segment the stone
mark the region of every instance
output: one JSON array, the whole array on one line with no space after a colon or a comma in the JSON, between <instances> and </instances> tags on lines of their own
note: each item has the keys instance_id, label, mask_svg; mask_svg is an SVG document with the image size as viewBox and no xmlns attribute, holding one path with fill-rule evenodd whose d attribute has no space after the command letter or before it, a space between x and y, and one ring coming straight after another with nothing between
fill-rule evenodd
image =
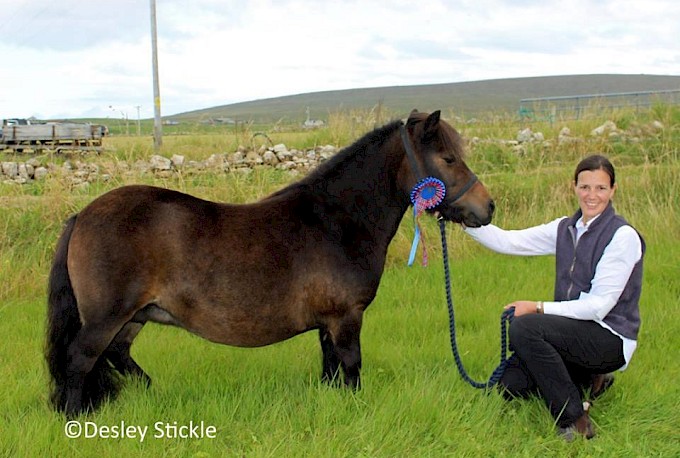
<instances>
[{"instance_id":1,"label":"stone","mask_svg":"<svg viewBox=\"0 0 680 458\"><path fill-rule=\"evenodd\" d=\"M602 136L618 130L616 125L613 121L609 120L604 123L591 131L590 134L592 136Z\"/></svg>"},{"instance_id":2,"label":"stone","mask_svg":"<svg viewBox=\"0 0 680 458\"><path fill-rule=\"evenodd\" d=\"M20 163L22 164L18 164L18 175L23 178L25 179L29 179L29 172L27 167L25 163Z\"/></svg>"},{"instance_id":3,"label":"stone","mask_svg":"<svg viewBox=\"0 0 680 458\"><path fill-rule=\"evenodd\" d=\"M276 144L278 145L274 145L273 150L275 153L279 153L287 150L287 148L285 144Z\"/></svg>"},{"instance_id":4,"label":"stone","mask_svg":"<svg viewBox=\"0 0 680 458\"><path fill-rule=\"evenodd\" d=\"M206 167L209 168L223 168L226 159L224 155L222 154L213 154L207 158L205 162Z\"/></svg>"},{"instance_id":5,"label":"stone","mask_svg":"<svg viewBox=\"0 0 680 458\"><path fill-rule=\"evenodd\" d=\"M34 179L37 180L43 180L47 177L49 173L47 168L40 166L36 168L35 167L34 175Z\"/></svg>"},{"instance_id":6,"label":"stone","mask_svg":"<svg viewBox=\"0 0 680 458\"><path fill-rule=\"evenodd\" d=\"M245 158L245 162L249 164L250 165L259 165L263 163L263 158L257 152L253 151L249 151L246 155Z\"/></svg>"},{"instance_id":7,"label":"stone","mask_svg":"<svg viewBox=\"0 0 680 458\"><path fill-rule=\"evenodd\" d=\"M149 161L149 166L151 170L155 171L172 170L172 164L171 160L162 156L158 155L152 155Z\"/></svg>"},{"instance_id":8,"label":"stone","mask_svg":"<svg viewBox=\"0 0 680 458\"><path fill-rule=\"evenodd\" d=\"M229 162L235 165L239 165L244 163L245 161L245 156L243 152L239 151L236 152L228 156L228 158Z\"/></svg>"},{"instance_id":9,"label":"stone","mask_svg":"<svg viewBox=\"0 0 680 458\"><path fill-rule=\"evenodd\" d=\"M284 170L291 170L296 168L296 163L292 161L288 160L280 163L276 166L277 169Z\"/></svg>"},{"instance_id":10,"label":"stone","mask_svg":"<svg viewBox=\"0 0 680 458\"><path fill-rule=\"evenodd\" d=\"M201 161L196 161L190 160L189 162L188 160L186 167L189 169L193 169L198 170L200 171L205 170L206 166L205 162Z\"/></svg>"},{"instance_id":11,"label":"stone","mask_svg":"<svg viewBox=\"0 0 680 458\"><path fill-rule=\"evenodd\" d=\"M334 146L330 145L326 145L321 148L320 153L327 154L333 154L337 152L337 148Z\"/></svg>"},{"instance_id":12,"label":"stone","mask_svg":"<svg viewBox=\"0 0 680 458\"><path fill-rule=\"evenodd\" d=\"M185 162L185 158L183 155L173 154L171 158L171 164L172 164L174 168L178 169L182 168Z\"/></svg>"},{"instance_id":13,"label":"stone","mask_svg":"<svg viewBox=\"0 0 680 458\"><path fill-rule=\"evenodd\" d=\"M280 162L279 159L275 153L271 151L266 151L262 156L263 163L267 165L274 166L275 166Z\"/></svg>"},{"instance_id":14,"label":"stone","mask_svg":"<svg viewBox=\"0 0 680 458\"><path fill-rule=\"evenodd\" d=\"M18 175L19 174L18 169L18 164L14 162L2 162L1 169L2 167L2 174L7 176L10 177L14 177Z\"/></svg>"},{"instance_id":15,"label":"stone","mask_svg":"<svg viewBox=\"0 0 680 458\"><path fill-rule=\"evenodd\" d=\"M26 164L36 168L42 165L38 159L34 158L30 158L27 162L26 160Z\"/></svg>"},{"instance_id":16,"label":"stone","mask_svg":"<svg viewBox=\"0 0 680 458\"><path fill-rule=\"evenodd\" d=\"M290 160L292 156L291 152L287 150L276 153L277 159L281 162L285 162Z\"/></svg>"},{"instance_id":17,"label":"stone","mask_svg":"<svg viewBox=\"0 0 680 458\"><path fill-rule=\"evenodd\" d=\"M528 142L532 140L532 132L530 128L526 128L520 131L519 131L517 135L516 140L521 143Z\"/></svg>"}]
</instances>

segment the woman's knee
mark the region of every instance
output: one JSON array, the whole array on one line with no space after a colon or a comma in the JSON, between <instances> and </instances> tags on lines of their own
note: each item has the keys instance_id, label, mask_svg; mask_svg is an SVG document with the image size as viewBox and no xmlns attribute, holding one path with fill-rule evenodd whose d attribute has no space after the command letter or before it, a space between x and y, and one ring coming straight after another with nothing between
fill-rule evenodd
<instances>
[{"instance_id":1,"label":"woman's knee","mask_svg":"<svg viewBox=\"0 0 680 458\"><path fill-rule=\"evenodd\" d=\"M520 358L515 355L508 360L507 366L498 384L498 389L506 400L518 398L524 398L537 393L536 384L525 365Z\"/></svg>"},{"instance_id":2,"label":"woman's knee","mask_svg":"<svg viewBox=\"0 0 680 458\"><path fill-rule=\"evenodd\" d=\"M534 340L540 335L539 331L540 327L539 323L541 315L524 315L514 318L509 327L509 339L512 346L516 348L521 347L523 342Z\"/></svg>"}]
</instances>

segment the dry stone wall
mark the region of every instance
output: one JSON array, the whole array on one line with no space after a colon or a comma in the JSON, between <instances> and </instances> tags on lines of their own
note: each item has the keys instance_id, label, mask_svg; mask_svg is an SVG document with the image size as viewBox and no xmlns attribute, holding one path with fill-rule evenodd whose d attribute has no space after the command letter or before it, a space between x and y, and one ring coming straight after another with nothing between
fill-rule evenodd
<instances>
[{"instance_id":1,"label":"dry stone wall","mask_svg":"<svg viewBox=\"0 0 680 458\"><path fill-rule=\"evenodd\" d=\"M185 156L174 154L169 158L159 155L153 155L147 160L140 160L133 162L104 160L96 163L74 160L67 160L61 165L50 162L45 158L32 157L23 162L5 161L0 164L0 182L8 184L24 184L36 180L43 180L51 176L66 177L72 184L77 185L98 180L108 180L115 174L141 174L150 173L160 177L170 177L176 173L231 172L247 173L258 167L271 167L296 173L306 173L335 154L339 148L328 145L305 150L289 149L282 143L269 148L263 147L256 151L241 148L232 153L214 154L202 161L186 160Z\"/></svg>"},{"instance_id":2,"label":"dry stone wall","mask_svg":"<svg viewBox=\"0 0 680 458\"><path fill-rule=\"evenodd\" d=\"M290 149L283 144L278 144L271 147L262 147L256 151L241 147L233 153L214 154L202 161L186 160L184 156L174 154L169 158L158 155L151 156L148 160L131 163L123 161L106 161L103 157L100 163L77 161L67 161L60 165L49 162L44 158L33 157L23 161L5 161L0 164L0 183L23 184L53 176L66 177L74 186L98 180L108 180L115 174L151 173L160 177L170 177L176 173L229 172L247 173L258 167L271 167L296 173L306 173L335 154L339 148L330 145L304 150ZM500 144L510 148L519 155L523 155L527 144L537 144L552 148L556 140L558 146L583 142L589 139L606 139L615 141L638 142L643 138L657 135L664 130L664 125L657 120L645 125L636 125L624 130L619 128L613 121L607 121L590 132L588 138L573 136L569 127L563 127L556 139L546 139L542 132L535 132L530 128L521 129L513 140L494 139L484 140L474 137L469 140L473 145L488 142Z\"/></svg>"}]
</instances>

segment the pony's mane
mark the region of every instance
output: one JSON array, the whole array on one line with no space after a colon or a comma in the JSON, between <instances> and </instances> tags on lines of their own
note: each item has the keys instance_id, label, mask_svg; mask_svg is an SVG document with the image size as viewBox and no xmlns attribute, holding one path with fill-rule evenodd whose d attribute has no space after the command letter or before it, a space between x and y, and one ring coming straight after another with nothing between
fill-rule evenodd
<instances>
[{"instance_id":1,"label":"pony's mane","mask_svg":"<svg viewBox=\"0 0 680 458\"><path fill-rule=\"evenodd\" d=\"M340 173L344 166L359 158L368 157L376 150L378 146L397 130L402 123L400 120L396 120L367 133L362 137L350 145L342 149L327 160L323 162L303 178L273 193L270 198L297 191L302 191L307 190L316 183L325 179L332 173Z\"/></svg>"},{"instance_id":2,"label":"pony's mane","mask_svg":"<svg viewBox=\"0 0 680 458\"><path fill-rule=\"evenodd\" d=\"M345 165L357 160L368 159L383 142L392 135L404 123L400 120L394 120L367 133L350 145L341 150L326 161L322 163L300 180L289 185L271 195L270 197L276 196L297 190L307 189L322 180L328 179L329 175L342 173ZM451 151L458 160L464 160L464 153L463 142L457 131L447 123L442 121L438 125L436 132L436 139L446 150ZM422 112L413 112L406 123L420 123L425 121L429 114Z\"/></svg>"},{"instance_id":3,"label":"pony's mane","mask_svg":"<svg viewBox=\"0 0 680 458\"><path fill-rule=\"evenodd\" d=\"M397 130L402 123L400 120L396 120L367 133L352 144L344 148L330 158L308 174L301 182L312 183L321 176L325 176L328 171L342 166L342 164L359 156L368 156L376 149L378 145L385 141L393 132Z\"/></svg>"}]
</instances>

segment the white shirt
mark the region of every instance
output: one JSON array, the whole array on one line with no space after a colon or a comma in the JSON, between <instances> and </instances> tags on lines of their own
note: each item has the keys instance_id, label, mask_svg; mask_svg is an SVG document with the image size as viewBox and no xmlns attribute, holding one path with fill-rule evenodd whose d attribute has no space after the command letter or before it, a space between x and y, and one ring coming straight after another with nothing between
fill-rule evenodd
<instances>
[{"instance_id":1,"label":"white shirt","mask_svg":"<svg viewBox=\"0 0 680 458\"><path fill-rule=\"evenodd\" d=\"M625 225L618 229L604 251L602 256L595 269L595 275L592 279L590 293L582 292L576 300L553 302L544 302L544 313L557 315L582 320L593 320L622 339L625 364L618 370L625 370L637 345L637 341L626 338L615 331L602 321L616 304L626 285L635 265L642 257L641 241L637 233L631 226ZM545 224L521 230L505 230L493 225L489 225L478 228L465 228L465 232L487 248L504 254L530 256L537 255L555 255L558 224L566 217L562 217ZM588 227L597 217L585 224L579 219L576 225L577 239L587 231Z\"/></svg>"}]
</instances>

